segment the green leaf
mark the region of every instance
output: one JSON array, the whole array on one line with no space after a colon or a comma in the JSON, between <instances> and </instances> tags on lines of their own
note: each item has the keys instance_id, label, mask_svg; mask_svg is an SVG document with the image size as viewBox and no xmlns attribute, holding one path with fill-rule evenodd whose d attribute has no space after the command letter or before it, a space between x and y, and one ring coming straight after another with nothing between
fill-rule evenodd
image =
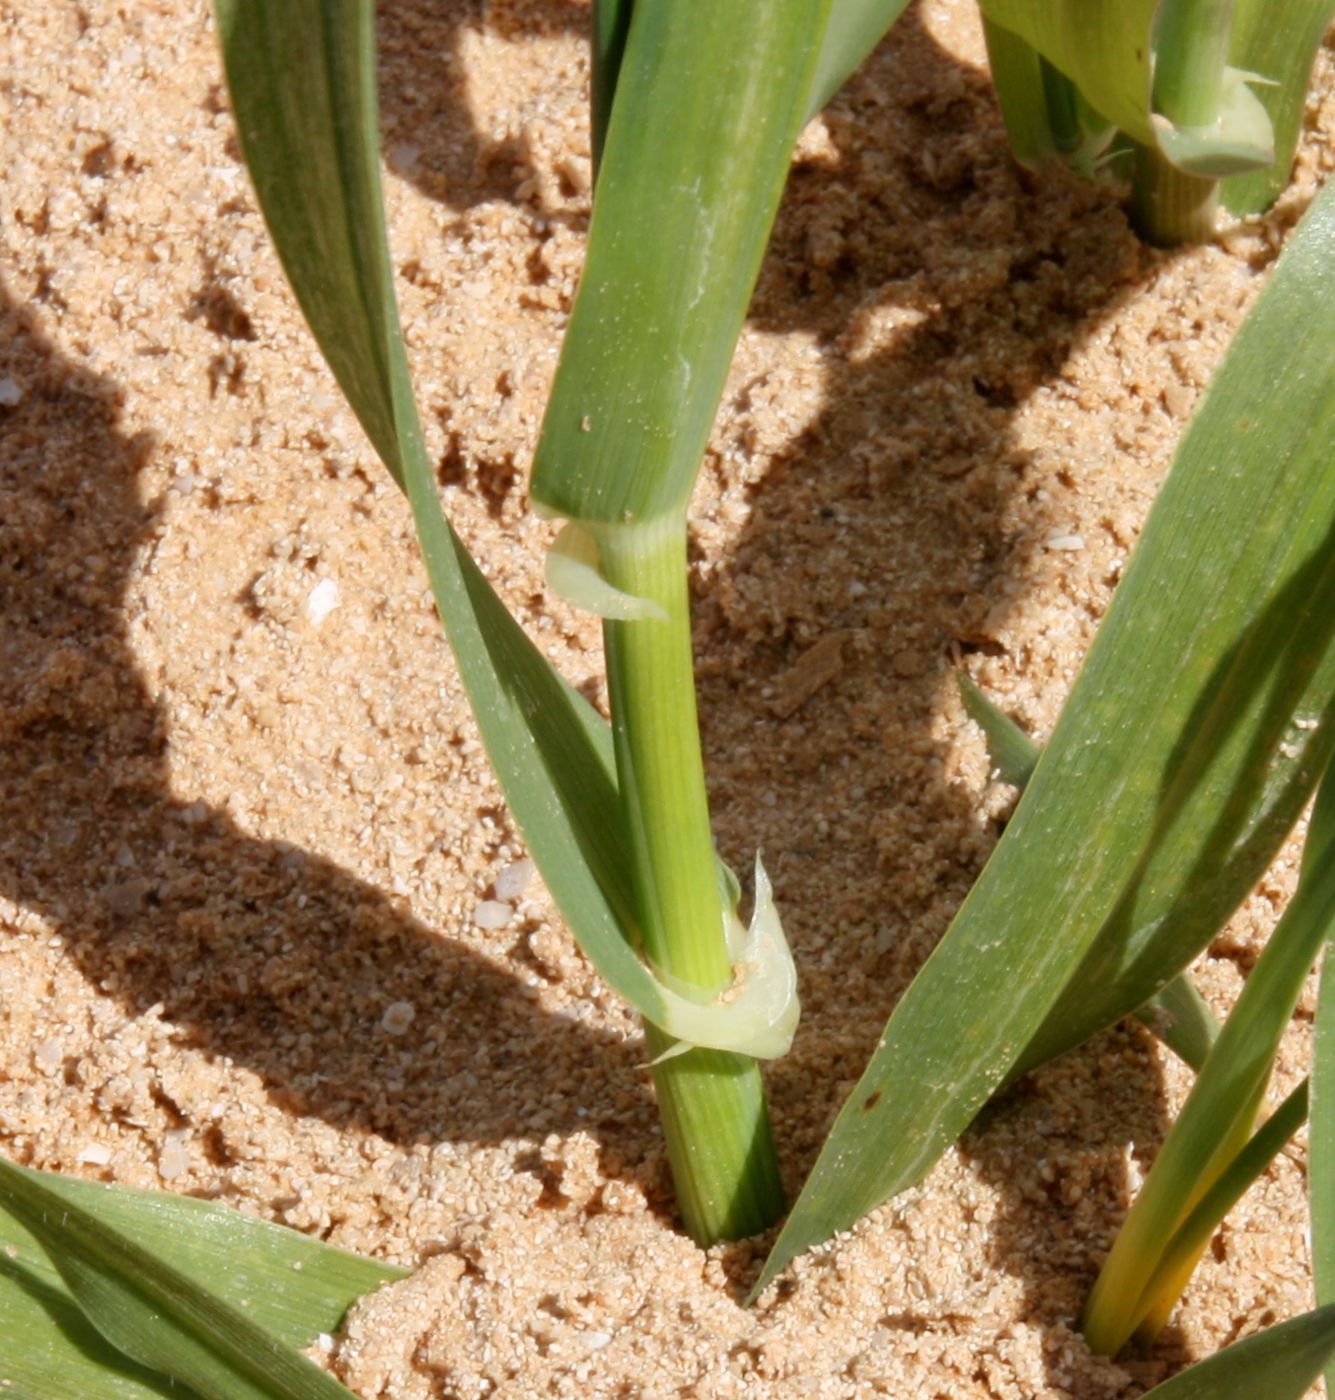
<instances>
[{"instance_id":1,"label":"green leaf","mask_svg":"<svg viewBox=\"0 0 1335 1400\"><path fill-rule=\"evenodd\" d=\"M405 1271L341 1251L294 1232L201 1200L90 1183L21 1168L0 1160L0 1235L5 1239L8 1281L0 1298L30 1317L35 1305L49 1320L36 1322L48 1345L34 1353L25 1332L7 1330L4 1338L25 1338L22 1347L0 1340L6 1374L32 1387L32 1394L70 1395L163 1393L156 1380L124 1362L124 1357L188 1384L202 1397L284 1400L288 1397L345 1397L350 1393L299 1353L321 1332L335 1332L352 1301L386 1281L406 1277ZM69 1311L75 1302L104 1340L124 1355L118 1365ZM72 1377L110 1367L106 1387L75 1389Z\"/></svg>"},{"instance_id":2,"label":"green leaf","mask_svg":"<svg viewBox=\"0 0 1335 1400\"><path fill-rule=\"evenodd\" d=\"M105 1340L84 1314L35 1238L4 1212L0 1210L0 1377L9 1384L5 1394L19 1400L68 1400L72 1397L95 1396L102 1400L198 1400L198 1393L133 1362Z\"/></svg>"},{"instance_id":3,"label":"green leaf","mask_svg":"<svg viewBox=\"0 0 1335 1400\"><path fill-rule=\"evenodd\" d=\"M919 1179L1008 1075L1071 1047L1136 1008L1189 962L1256 881L1291 827L1330 756L1335 708L1335 243L1334 187L1318 197L1279 263L1192 422L1060 721L999 845L944 938L891 1017L872 1061L842 1110L759 1282L763 1288L788 1261Z\"/></svg>"},{"instance_id":4,"label":"green leaf","mask_svg":"<svg viewBox=\"0 0 1335 1400\"><path fill-rule=\"evenodd\" d=\"M1149 118L1152 77L1151 34L1159 0L1089 0L1075 5L1068 0L982 0L981 7L989 22L1016 35L1073 81L1091 105L1113 124L1144 144L1154 144Z\"/></svg>"},{"instance_id":5,"label":"green leaf","mask_svg":"<svg viewBox=\"0 0 1335 1400\"><path fill-rule=\"evenodd\" d=\"M1220 1026L1188 976L1183 972L1135 1011L1139 1020L1194 1070L1200 1068L1218 1035ZM1024 791L1040 756L1039 746L976 685L966 673L959 672L956 680L967 712L983 731L993 767L1002 780Z\"/></svg>"},{"instance_id":6,"label":"green leaf","mask_svg":"<svg viewBox=\"0 0 1335 1400\"><path fill-rule=\"evenodd\" d=\"M874 49L907 7L908 0L833 0L804 119L808 120L824 107Z\"/></svg>"},{"instance_id":7,"label":"green leaf","mask_svg":"<svg viewBox=\"0 0 1335 1400\"><path fill-rule=\"evenodd\" d=\"M380 191L371 3L367 0L331 0L299 5L274 5L262 0L218 0L219 27L241 144L267 224L306 318L341 387L386 465L409 497L436 601L491 762L535 861L580 946L609 985L653 1022L665 1015L658 983L634 953L637 937L625 834L619 820L610 732L591 706L561 679L510 616L441 513L414 400L396 307Z\"/></svg>"},{"instance_id":8,"label":"green leaf","mask_svg":"<svg viewBox=\"0 0 1335 1400\"><path fill-rule=\"evenodd\" d=\"M1300 1400L1335 1351L1335 1305L1311 1311L1238 1342L1150 1390L1143 1400L1283 1400Z\"/></svg>"},{"instance_id":9,"label":"green leaf","mask_svg":"<svg viewBox=\"0 0 1335 1400\"><path fill-rule=\"evenodd\" d=\"M1335 189L1319 196L1222 366L1188 430L1135 557L1146 559L1119 591L1108 642L1092 654L1083 687L1106 717L1094 736L1134 724L1137 711L1161 729L1142 746L1127 732L1128 750L1140 756L1126 776L1127 811L1138 802L1147 826L1140 841L1125 831L1138 862L1089 954L1019 1064L1021 1072L1072 1047L1140 1004L1195 956L1257 881L1299 815L1335 749L1335 411ZM1155 708L1148 692L1131 695L1140 680L1163 688L1179 707Z\"/></svg>"},{"instance_id":10,"label":"green leaf","mask_svg":"<svg viewBox=\"0 0 1335 1400\"><path fill-rule=\"evenodd\" d=\"M1279 1044L1311 967L1324 943L1335 933L1335 781L1325 781L1318 796L1297 889L1263 951L1167 1137L1101 1271L1086 1310L1085 1333L1093 1349L1114 1355L1152 1309L1162 1317L1185 1281L1159 1265L1187 1214L1236 1152L1235 1141L1249 1137L1256 1109L1266 1087ZM1172 1286L1173 1298L1161 1298L1163 1288Z\"/></svg>"},{"instance_id":11,"label":"green leaf","mask_svg":"<svg viewBox=\"0 0 1335 1400\"><path fill-rule=\"evenodd\" d=\"M600 164L633 7L633 0L593 0L591 30L590 123L595 171Z\"/></svg>"},{"instance_id":12,"label":"green leaf","mask_svg":"<svg viewBox=\"0 0 1335 1400\"><path fill-rule=\"evenodd\" d=\"M1311 1074L1311 1107L1308 1179L1312 1264L1317 1302L1323 1305L1335 1303L1335 966L1328 943L1322 968L1315 1024L1315 1038ZM1335 1365L1327 1373L1327 1390L1335 1395Z\"/></svg>"},{"instance_id":13,"label":"green leaf","mask_svg":"<svg viewBox=\"0 0 1335 1400\"><path fill-rule=\"evenodd\" d=\"M983 732L993 770L1002 781L1023 790L1027 785L1040 757L1040 748L1018 724L995 705L966 673L960 671L957 675L957 685L966 711Z\"/></svg>"},{"instance_id":14,"label":"green leaf","mask_svg":"<svg viewBox=\"0 0 1335 1400\"><path fill-rule=\"evenodd\" d=\"M1135 1339L1148 1345L1156 1337L1216 1228L1302 1125L1308 1113L1308 1083L1304 1080L1288 1095L1278 1109L1249 1138L1178 1227L1144 1290L1148 1298L1159 1300L1150 1315L1155 1326L1138 1328Z\"/></svg>"},{"instance_id":15,"label":"green leaf","mask_svg":"<svg viewBox=\"0 0 1335 1400\"><path fill-rule=\"evenodd\" d=\"M1023 164L1034 165L1055 154L1059 149L1043 81L1043 59L1036 49L1019 36L995 23L984 14L982 19L990 72L1013 154Z\"/></svg>"},{"instance_id":16,"label":"green leaf","mask_svg":"<svg viewBox=\"0 0 1335 1400\"><path fill-rule=\"evenodd\" d=\"M1237 69L1259 75L1268 81L1255 87L1255 95L1268 111L1273 130L1274 160L1264 168L1225 179L1222 189L1223 204L1236 215L1256 213L1268 208L1289 181L1315 57L1335 13L1333 0L1235 0L1229 59Z\"/></svg>"},{"instance_id":17,"label":"green leaf","mask_svg":"<svg viewBox=\"0 0 1335 1400\"><path fill-rule=\"evenodd\" d=\"M1020 162L1032 165L1058 154L1088 178L1094 175L1098 162L1116 135L1116 128L1095 113L1082 98L1073 83L1024 40L983 16L983 29L991 75L1013 153Z\"/></svg>"},{"instance_id":18,"label":"green leaf","mask_svg":"<svg viewBox=\"0 0 1335 1400\"><path fill-rule=\"evenodd\" d=\"M537 449L530 496L543 511L577 521L596 535L598 526L629 527L684 512L715 415L809 98L830 0L766 0L746 5L721 5L712 0L634 5L595 196L585 265ZM663 102L664 76L670 80L674 100Z\"/></svg>"},{"instance_id":19,"label":"green leaf","mask_svg":"<svg viewBox=\"0 0 1335 1400\"><path fill-rule=\"evenodd\" d=\"M1187 974L1182 972L1135 1012L1138 1019L1192 1069L1199 1070L1220 1032L1219 1022Z\"/></svg>"}]
</instances>

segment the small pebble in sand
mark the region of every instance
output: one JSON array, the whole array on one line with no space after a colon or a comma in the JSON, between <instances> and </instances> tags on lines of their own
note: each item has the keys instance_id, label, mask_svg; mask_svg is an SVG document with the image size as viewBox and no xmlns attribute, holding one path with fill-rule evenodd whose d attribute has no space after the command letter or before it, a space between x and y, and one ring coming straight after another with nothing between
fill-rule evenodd
<instances>
[{"instance_id":1,"label":"small pebble in sand","mask_svg":"<svg viewBox=\"0 0 1335 1400\"><path fill-rule=\"evenodd\" d=\"M101 1143L93 1143L81 1150L77 1159L80 1164L99 1166L105 1166L110 1162L113 1154L111 1149L108 1145Z\"/></svg>"},{"instance_id":2,"label":"small pebble in sand","mask_svg":"<svg viewBox=\"0 0 1335 1400\"><path fill-rule=\"evenodd\" d=\"M1082 536L1078 534L1060 532L1050 536L1043 542L1048 550L1071 552L1078 552L1084 550L1085 544Z\"/></svg>"},{"instance_id":3,"label":"small pebble in sand","mask_svg":"<svg viewBox=\"0 0 1335 1400\"><path fill-rule=\"evenodd\" d=\"M495 900L484 900L476 906L473 916L474 926L484 930L495 930L505 927L513 917L513 910L510 904Z\"/></svg>"},{"instance_id":4,"label":"small pebble in sand","mask_svg":"<svg viewBox=\"0 0 1335 1400\"><path fill-rule=\"evenodd\" d=\"M323 622L339 603L339 592L337 583L332 578L325 578L315 585L307 597L305 608L308 619L314 624L318 625Z\"/></svg>"},{"instance_id":5,"label":"small pebble in sand","mask_svg":"<svg viewBox=\"0 0 1335 1400\"><path fill-rule=\"evenodd\" d=\"M13 378L7 376L0 379L0 406L11 407L19 403L23 395L22 390Z\"/></svg>"},{"instance_id":6,"label":"small pebble in sand","mask_svg":"<svg viewBox=\"0 0 1335 1400\"><path fill-rule=\"evenodd\" d=\"M172 1180L186 1173L191 1168L191 1155L184 1138L185 1130L172 1129L165 1134L158 1156L158 1171L161 1178L166 1181Z\"/></svg>"},{"instance_id":7,"label":"small pebble in sand","mask_svg":"<svg viewBox=\"0 0 1335 1400\"><path fill-rule=\"evenodd\" d=\"M415 1007L410 1003L400 1001L389 1004L382 1017L381 1024L382 1029L392 1035L402 1035L408 1030L415 1018Z\"/></svg>"},{"instance_id":8,"label":"small pebble in sand","mask_svg":"<svg viewBox=\"0 0 1335 1400\"><path fill-rule=\"evenodd\" d=\"M497 901L513 901L521 897L536 873L535 863L529 858L525 857L512 862L502 869L496 877L494 883L494 891Z\"/></svg>"}]
</instances>

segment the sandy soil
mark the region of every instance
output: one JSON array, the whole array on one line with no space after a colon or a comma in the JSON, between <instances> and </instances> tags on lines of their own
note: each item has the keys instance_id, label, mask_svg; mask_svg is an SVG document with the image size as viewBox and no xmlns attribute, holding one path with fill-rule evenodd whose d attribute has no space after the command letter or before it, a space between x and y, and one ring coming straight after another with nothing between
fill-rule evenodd
<instances>
[{"instance_id":1,"label":"sandy soil","mask_svg":"<svg viewBox=\"0 0 1335 1400\"><path fill-rule=\"evenodd\" d=\"M698 1251L676 1228L638 1029L572 947L500 802L436 622L404 505L369 451L295 313L237 158L210 25L199 3L0 3L5 61L0 547L0 792L0 1128L6 1153L36 1166L216 1198L422 1271L358 1309L330 1364L362 1396L1133 1397L1190 1359L1309 1305L1301 1137L1225 1225L1154 1357L1117 1364L1089 1357L1071 1321L1185 1080L1138 1027L1117 1029L1028 1081L916 1189L801 1263L755 1312L737 1303L765 1242ZM720 846L738 869L763 845L801 971L804 1018L792 1055L767 1072L786 1176L795 1189L889 1010L970 887L1014 795L994 783L950 679L961 663L1039 738L1050 728L1194 401L1335 150L1329 52L1293 189L1270 216L1171 258L1139 247L1109 191L1013 166L989 95L971 6L942 0L910 13L859 78L806 134L698 490L696 584L703 723ZM544 594L539 566L549 530L526 513L525 476L580 262L589 183L581 4L400 1L382 6L384 116L393 240L419 392L450 513L512 607L568 677L600 694L597 630ZM1200 963L1200 985L1226 1008L1294 879L1290 852ZM1292 1085L1311 1016L1310 995L1291 1034L1280 1089Z\"/></svg>"}]
</instances>

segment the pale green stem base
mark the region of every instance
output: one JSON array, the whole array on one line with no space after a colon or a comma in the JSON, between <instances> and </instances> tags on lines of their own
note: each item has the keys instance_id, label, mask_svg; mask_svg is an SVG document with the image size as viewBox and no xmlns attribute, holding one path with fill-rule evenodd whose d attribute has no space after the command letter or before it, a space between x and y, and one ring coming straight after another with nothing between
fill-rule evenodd
<instances>
[{"instance_id":1,"label":"pale green stem base","mask_svg":"<svg viewBox=\"0 0 1335 1400\"><path fill-rule=\"evenodd\" d=\"M1146 241L1160 247L1170 247L1192 243L1209 243L1215 238L1219 184L1217 180L1186 174L1172 165L1155 150L1140 145L1136 149L1131 208L1133 224Z\"/></svg>"},{"instance_id":2,"label":"pale green stem base","mask_svg":"<svg viewBox=\"0 0 1335 1400\"><path fill-rule=\"evenodd\" d=\"M653 1072L665 1140L679 1208L688 1233L701 1246L756 1235L776 1222L787 1207L757 1062L747 1057L708 1049L696 1049L654 1067ZM657 1056L674 1042L650 1024L645 1027L649 1055Z\"/></svg>"},{"instance_id":3,"label":"pale green stem base","mask_svg":"<svg viewBox=\"0 0 1335 1400\"><path fill-rule=\"evenodd\" d=\"M645 957L680 990L696 988L705 1002L732 980L708 810L695 700L684 521L670 520L598 534L604 575L615 588L659 605L666 618L605 623L605 641L619 787L633 860L632 878ZM692 1237L702 1245L759 1232L777 1219L785 1205L757 1063L745 1056L697 1048L654 1067L665 1139L683 1221ZM674 1043L652 1027L646 1027L651 1058Z\"/></svg>"},{"instance_id":4,"label":"pale green stem base","mask_svg":"<svg viewBox=\"0 0 1335 1400\"><path fill-rule=\"evenodd\" d=\"M1156 22L1153 103L1155 111L1178 126L1207 128L1217 120L1225 65L1227 61L1234 0L1164 0ZM1136 151L1132 205L1133 220L1145 240L1162 247L1209 242L1215 237L1218 201L1218 180L1189 175L1175 168L1155 150L1141 146Z\"/></svg>"},{"instance_id":5,"label":"pale green stem base","mask_svg":"<svg viewBox=\"0 0 1335 1400\"><path fill-rule=\"evenodd\" d=\"M1210 1241L1208 1236L1170 1272L1164 1275L1161 1266L1184 1221L1250 1139L1264 1098L1268 1081L1263 1080L1200 1172L1189 1191L1179 1199L1164 1199L1153 1169L1122 1226L1087 1301L1080 1327L1092 1352L1114 1357L1132 1337L1142 1350L1148 1350L1166 1324Z\"/></svg>"}]
</instances>

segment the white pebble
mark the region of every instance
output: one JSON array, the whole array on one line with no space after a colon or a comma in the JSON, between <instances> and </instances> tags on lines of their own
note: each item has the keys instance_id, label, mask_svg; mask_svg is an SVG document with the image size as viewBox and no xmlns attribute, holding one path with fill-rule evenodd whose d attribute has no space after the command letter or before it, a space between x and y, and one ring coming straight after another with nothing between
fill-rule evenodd
<instances>
[{"instance_id":1,"label":"white pebble","mask_svg":"<svg viewBox=\"0 0 1335 1400\"><path fill-rule=\"evenodd\" d=\"M169 1181L186 1173L191 1168L191 1155L188 1147L182 1139L187 1130L172 1129L166 1133L158 1155L158 1171L161 1179Z\"/></svg>"},{"instance_id":2,"label":"white pebble","mask_svg":"<svg viewBox=\"0 0 1335 1400\"><path fill-rule=\"evenodd\" d=\"M19 403L23 395L23 391L13 378L7 376L0 379L0 406L11 407Z\"/></svg>"},{"instance_id":3,"label":"white pebble","mask_svg":"<svg viewBox=\"0 0 1335 1400\"><path fill-rule=\"evenodd\" d=\"M311 622L317 625L323 622L339 603L339 591L337 583L332 578L325 578L315 585L308 596L305 607L307 616Z\"/></svg>"},{"instance_id":4,"label":"white pebble","mask_svg":"<svg viewBox=\"0 0 1335 1400\"><path fill-rule=\"evenodd\" d=\"M1044 543L1049 550L1072 552L1082 551L1085 547L1083 537L1078 534L1063 534L1059 533L1048 537Z\"/></svg>"},{"instance_id":5,"label":"white pebble","mask_svg":"<svg viewBox=\"0 0 1335 1400\"><path fill-rule=\"evenodd\" d=\"M325 1354L331 1354L335 1346L335 1338L330 1334L321 1332L316 1335L315 1344L318 1350Z\"/></svg>"},{"instance_id":6,"label":"white pebble","mask_svg":"<svg viewBox=\"0 0 1335 1400\"><path fill-rule=\"evenodd\" d=\"M484 900L476 906L473 916L474 926L484 930L495 930L505 927L513 916L513 909L509 904L494 900Z\"/></svg>"},{"instance_id":7,"label":"white pebble","mask_svg":"<svg viewBox=\"0 0 1335 1400\"><path fill-rule=\"evenodd\" d=\"M504 901L513 901L521 896L532 880L536 872L535 864L530 858L524 857L513 862L500 871L494 882L494 889L497 900Z\"/></svg>"},{"instance_id":8,"label":"white pebble","mask_svg":"<svg viewBox=\"0 0 1335 1400\"><path fill-rule=\"evenodd\" d=\"M110 1147L102 1143L93 1143L81 1150L77 1159L79 1163L88 1165L105 1166L110 1162L113 1154Z\"/></svg>"},{"instance_id":9,"label":"white pebble","mask_svg":"<svg viewBox=\"0 0 1335 1400\"><path fill-rule=\"evenodd\" d=\"M400 1001L389 1004L382 1017L381 1024L382 1029L392 1035L401 1035L407 1032L415 1018L415 1007L410 1003Z\"/></svg>"}]
</instances>

